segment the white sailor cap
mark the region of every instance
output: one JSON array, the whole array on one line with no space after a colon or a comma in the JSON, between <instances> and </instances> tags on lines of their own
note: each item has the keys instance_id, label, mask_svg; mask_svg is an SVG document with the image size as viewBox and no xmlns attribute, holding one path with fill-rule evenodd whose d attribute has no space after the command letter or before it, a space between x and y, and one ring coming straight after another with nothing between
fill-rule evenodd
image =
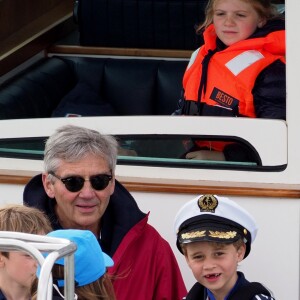
<instances>
[{"instance_id":1,"label":"white sailor cap","mask_svg":"<svg viewBox=\"0 0 300 300\"><path fill-rule=\"evenodd\" d=\"M200 241L209 241L227 243L232 243L240 239L243 239L246 245L246 250L245 257L248 255L251 249L251 244L255 239L258 230L257 225L253 217L243 208L233 201L225 197L221 197L209 194L207 195L201 195L195 198L183 205L176 215L174 227L177 238L177 247L182 254L181 244L190 243Z\"/></svg>"}]
</instances>

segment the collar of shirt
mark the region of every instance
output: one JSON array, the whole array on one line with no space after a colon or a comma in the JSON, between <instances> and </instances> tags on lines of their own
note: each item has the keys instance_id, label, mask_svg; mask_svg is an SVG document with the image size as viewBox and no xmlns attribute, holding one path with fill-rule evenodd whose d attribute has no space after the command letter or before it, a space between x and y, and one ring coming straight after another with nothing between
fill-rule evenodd
<instances>
[{"instance_id":1,"label":"collar of shirt","mask_svg":"<svg viewBox=\"0 0 300 300\"><path fill-rule=\"evenodd\" d=\"M0 300L6 300L6 298L1 290L0 291Z\"/></svg>"},{"instance_id":2,"label":"collar of shirt","mask_svg":"<svg viewBox=\"0 0 300 300\"><path fill-rule=\"evenodd\" d=\"M241 278L240 274L238 272L238 278L234 286L229 292L224 299L225 300L227 300L229 296L230 296L232 292L236 290L239 284L238 284ZM212 292L208 289L206 289L209 300L216 300Z\"/></svg>"}]
</instances>

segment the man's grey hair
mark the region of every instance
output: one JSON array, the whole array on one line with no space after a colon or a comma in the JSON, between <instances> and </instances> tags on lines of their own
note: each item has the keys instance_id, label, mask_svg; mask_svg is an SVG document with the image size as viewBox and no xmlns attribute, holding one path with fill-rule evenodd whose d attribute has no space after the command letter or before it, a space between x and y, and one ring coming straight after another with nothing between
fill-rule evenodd
<instances>
[{"instance_id":1,"label":"man's grey hair","mask_svg":"<svg viewBox=\"0 0 300 300\"><path fill-rule=\"evenodd\" d=\"M57 129L54 134L52 134L46 142L44 156L44 168L45 172L56 172L62 161L69 162L75 162L80 160L89 155L93 155L101 157L107 162L109 167L114 174L117 159L118 143L114 137L109 135L104 135L95 130L92 130L87 128L71 125L66 125Z\"/></svg>"}]
</instances>

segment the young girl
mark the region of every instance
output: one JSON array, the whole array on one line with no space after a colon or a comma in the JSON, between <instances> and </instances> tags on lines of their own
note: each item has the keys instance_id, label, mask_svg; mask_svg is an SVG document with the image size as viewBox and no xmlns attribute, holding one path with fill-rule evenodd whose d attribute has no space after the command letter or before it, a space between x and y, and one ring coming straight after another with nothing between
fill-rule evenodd
<instances>
[{"instance_id":1,"label":"young girl","mask_svg":"<svg viewBox=\"0 0 300 300\"><path fill-rule=\"evenodd\" d=\"M75 271L75 295L74 299L83 300L116 300L115 295L111 280L111 279L107 273L107 267L113 266L113 260L106 254L102 250L94 234L88 230L64 229L66 230L58 230L50 232L47 236L51 237L64 238L71 240L76 244L77 248L74 255ZM64 259L59 259L53 267L52 271L54 287L53 294L53 300L64 299L63 293L64 291ZM32 299L36 299L35 295Z\"/></svg>"},{"instance_id":2,"label":"young girl","mask_svg":"<svg viewBox=\"0 0 300 300\"><path fill-rule=\"evenodd\" d=\"M193 53L183 79L183 98L180 102L180 108L175 114L210 116L226 116L259 118L286 119L286 90L285 67L285 24L283 19L279 16L269 0L210 0L207 5L205 22L196 30L203 35L204 45ZM209 141L195 141L195 152L188 153L186 158L209 159L211 154L212 159L244 161L253 161L251 154L243 151L238 151L236 144L228 143L217 143ZM212 153L216 151L200 151L202 150L217 150L220 154Z\"/></svg>"},{"instance_id":3,"label":"young girl","mask_svg":"<svg viewBox=\"0 0 300 300\"><path fill-rule=\"evenodd\" d=\"M25 252L12 251L10 252L0 252L0 300L27 300L31 299L31 293L32 285L36 286L35 282L36 278L37 263L35 259ZM0 231L11 231L36 234L47 234L51 229L50 223L46 216L38 209L21 205L10 205L0 209Z\"/></svg>"},{"instance_id":4,"label":"young girl","mask_svg":"<svg viewBox=\"0 0 300 300\"><path fill-rule=\"evenodd\" d=\"M252 216L240 206L227 198L213 195L203 195L186 203L178 212L175 219L175 230L177 237L177 246L180 252L184 254L188 265L190 267L197 282L188 293L186 300L273 300L271 294L264 286L257 282L253 283L246 280L243 273L237 271L238 264L250 253L251 248L251 244L255 239L257 232L257 226Z\"/></svg>"}]
</instances>

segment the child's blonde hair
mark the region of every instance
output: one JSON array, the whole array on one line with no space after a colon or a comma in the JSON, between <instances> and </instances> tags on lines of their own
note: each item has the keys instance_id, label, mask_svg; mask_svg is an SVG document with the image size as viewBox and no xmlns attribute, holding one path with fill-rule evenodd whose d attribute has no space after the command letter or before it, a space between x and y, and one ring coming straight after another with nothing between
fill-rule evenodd
<instances>
[{"instance_id":1,"label":"child's blonde hair","mask_svg":"<svg viewBox=\"0 0 300 300\"><path fill-rule=\"evenodd\" d=\"M270 0L239 0L251 4L261 18L268 20L272 19L278 16L278 13L275 6L272 4ZM201 31L208 27L213 22L213 18L215 6L218 0L209 0L207 4L205 14L206 16L204 22L197 27L196 29L196 33L201 33Z\"/></svg>"},{"instance_id":2,"label":"child's blonde hair","mask_svg":"<svg viewBox=\"0 0 300 300\"><path fill-rule=\"evenodd\" d=\"M43 212L36 208L23 205L16 204L14 205L9 205L0 208L0 231L9 231L26 233L37 234L46 234L52 230L50 222L47 217ZM8 252L1 252L2 255L8 257Z\"/></svg>"},{"instance_id":3,"label":"child's blonde hair","mask_svg":"<svg viewBox=\"0 0 300 300\"><path fill-rule=\"evenodd\" d=\"M83 286L75 287L75 292L78 296L78 300L116 300L115 295L112 283L112 278L108 273L106 273L95 281L89 284ZM54 279L64 279L64 266L55 264L52 270L52 274ZM59 289L63 293L64 289L63 287ZM36 299L34 295L33 300Z\"/></svg>"}]
</instances>

